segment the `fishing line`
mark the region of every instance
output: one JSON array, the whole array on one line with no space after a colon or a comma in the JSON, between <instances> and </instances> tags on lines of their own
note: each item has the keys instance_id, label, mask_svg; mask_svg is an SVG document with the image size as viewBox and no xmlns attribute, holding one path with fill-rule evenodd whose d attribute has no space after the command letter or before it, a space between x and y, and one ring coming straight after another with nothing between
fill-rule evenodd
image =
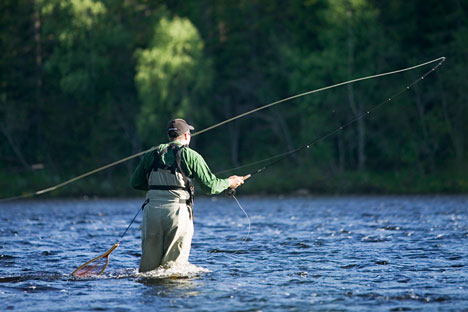
<instances>
[{"instance_id":1,"label":"fishing line","mask_svg":"<svg viewBox=\"0 0 468 312\"><path fill-rule=\"evenodd\" d=\"M296 153L305 149L309 149L310 147L342 130L347 127L359 120L362 119L385 104L391 101L410 89L415 85L437 69L445 60L445 56L436 60L441 60L438 64L414 81L402 89L392 95L385 100L380 103L369 109L342 125L309 143L301 146L293 150L280 154L258 161L226 170L221 171L216 173L217 174L224 173L249 167L265 162L272 161L272 162L248 174L252 176L261 172L281 161L291 156Z\"/></svg>"},{"instance_id":2,"label":"fishing line","mask_svg":"<svg viewBox=\"0 0 468 312\"><path fill-rule=\"evenodd\" d=\"M249 216L238 200L235 195L232 195L232 196L235 200L238 206L242 211L245 215L247 219L248 223L248 230L247 235L243 238L242 243L245 243L250 235L251 227L251 222Z\"/></svg>"},{"instance_id":3,"label":"fishing line","mask_svg":"<svg viewBox=\"0 0 468 312\"><path fill-rule=\"evenodd\" d=\"M134 222L137 216L139 215L140 211L143 211L144 207L149 203L149 199L146 199L143 204L142 203L141 209L139 209L126 229L119 239L117 243L118 244L120 244L121 241L126 234L128 230L129 230L131 226Z\"/></svg>"},{"instance_id":4,"label":"fishing line","mask_svg":"<svg viewBox=\"0 0 468 312\"><path fill-rule=\"evenodd\" d=\"M446 57L441 57L436 59L417 65L398 70L383 73L350 80L332 85L320 88L295 95L273 102L238 115L201 130L192 134L192 137L216 128L220 126L246 116L269 107L311 94L316 93L341 86L361 81L395 74L413 70L417 68L425 66L436 62L440 62L431 70L433 71L445 61ZM156 149L156 145L144 151L140 152L103 166L80 175L51 187L37 191L2 199L0 199L0 203L10 201L32 197L53 191L81 179L119 164L143 155Z\"/></svg>"},{"instance_id":5,"label":"fishing line","mask_svg":"<svg viewBox=\"0 0 468 312\"><path fill-rule=\"evenodd\" d=\"M236 259L232 256L239 254L239 252L242 246L248 239L250 235L251 229L251 223L250 218L246 211L242 206L238 199L237 198L234 193L230 194L229 197L231 197L236 201L237 205L242 211L246 217L246 218L248 222L248 228L247 235L243 238L241 243L239 247L234 251L228 251L228 253L226 253L226 256L234 259ZM222 250L217 250L218 252Z\"/></svg>"}]
</instances>

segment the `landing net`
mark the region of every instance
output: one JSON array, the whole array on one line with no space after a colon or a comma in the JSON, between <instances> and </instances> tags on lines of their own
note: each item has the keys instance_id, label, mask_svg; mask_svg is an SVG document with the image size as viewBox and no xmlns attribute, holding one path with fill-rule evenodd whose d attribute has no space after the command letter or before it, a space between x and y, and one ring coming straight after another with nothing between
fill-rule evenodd
<instances>
[{"instance_id":1,"label":"landing net","mask_svg":"<svg viewBox=\"0 0 468 312\"><path fill-rule=\"evenodd\" d=\"M117 243L107 251L103 254L85 263L79 267L71 274L76 277L85 277L83 278L89 277L98 276L102 274L108 266L109 262L109 257L112 251L117 248L119 244Z\"/></svg>"},{"instance_id":2,"label":"landing net","mask_svg":"<svg viewBox=\"0 0 468 312\"><path fill-rule=\"evenodd\" d=\"M117 243L113 245L110 249L103 254L85 263L72 272L72 275L76 277L89 277L98 276L102 274L108 266L109 262L109 257L112 252L118 247L121 241L128 231L134 222L136 218L139 214L144 208L149 201L149 199L146 199L129 224Z\"/></svg>"}]
</instances>

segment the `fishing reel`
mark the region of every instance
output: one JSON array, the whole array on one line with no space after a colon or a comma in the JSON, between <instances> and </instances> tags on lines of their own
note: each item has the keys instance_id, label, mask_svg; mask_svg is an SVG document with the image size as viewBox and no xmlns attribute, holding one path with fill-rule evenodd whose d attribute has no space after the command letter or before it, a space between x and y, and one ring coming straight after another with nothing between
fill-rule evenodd
<instances>
[{"instance_id":1,"label":"fishing reel","mask_svg":"<svg viewBox=\"0 0 468 312\"><path fill-rule=\"evenodd\" d=\"M235 196L236 192L236 190L232 188L227 188L224 192L225 195L229 197L231 197Z\"/></svg>"},{"instance_id":2,"label":"fishing reel","mask_svg":"<svg viewBox=\"0 0 468 312\"><path fill-rule=\"evenodd\" d=\"M231 187L227 188L224 192L225 195L229 197L231 197L235 196L236 192L237 191L233 188L229 188ZM241 177L243 181L244 181L250 178L251 176L251 174L246 175Z\"/></svg>"}]
</instances>

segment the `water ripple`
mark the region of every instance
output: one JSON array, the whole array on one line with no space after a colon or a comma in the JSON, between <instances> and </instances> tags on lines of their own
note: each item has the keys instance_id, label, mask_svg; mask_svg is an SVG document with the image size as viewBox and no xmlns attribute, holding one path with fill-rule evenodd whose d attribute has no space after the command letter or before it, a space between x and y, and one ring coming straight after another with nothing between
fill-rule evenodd
<instances>
[{"instance_id":1,"label":"water ripple","mask_svg":"<svg viewBox=\"0 0 468 312\"><path fill-rule=\"evenodd\" d=\"M106 250L115 243L141 204L141 200L102 200L30 201L0 205L0 310L43 311L137 311L157 309L167 311L308 311L312 310L337 311L403 311L407 310L430 311L461 311L468 307L468 201L466 196L439 197L362 197L274 198L239 198L251 219L251 234L245 242L247 220L235 202L227 198L197 199L195 227L190 264L163 268L142 274L137 271L140 254L139 217L117 250L111 254L109 268L99 277L84 279L74 278L70 274L77 266Z\"/></svg>"}]
</instances>

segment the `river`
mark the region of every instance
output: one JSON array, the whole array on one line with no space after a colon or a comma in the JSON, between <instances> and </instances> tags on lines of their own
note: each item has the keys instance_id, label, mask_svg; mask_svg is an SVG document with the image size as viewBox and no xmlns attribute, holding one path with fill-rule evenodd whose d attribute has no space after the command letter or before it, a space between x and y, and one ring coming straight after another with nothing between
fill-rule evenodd
<instances>
[{"instance_id":1,"label":"river","mask_svg":"<svg viewBox=\"0 0 468 312\"><path fill-rule=\"evenodd\" d=\"M12 202L0 205L0 311L315 311L468 311L468 196L353 196L348 197L238 197L249 219L233 199L224 197L198 198L195 205L195 232L189 265L157 270L144 274L137 273L140 253L140 214L118 248L111 255L108 267L101 277L84 279L74 278L70 274L76 267L107 250L116 242L140 207L142 199L67 200L39 200Z\"/></svg>"}]
</instances>

